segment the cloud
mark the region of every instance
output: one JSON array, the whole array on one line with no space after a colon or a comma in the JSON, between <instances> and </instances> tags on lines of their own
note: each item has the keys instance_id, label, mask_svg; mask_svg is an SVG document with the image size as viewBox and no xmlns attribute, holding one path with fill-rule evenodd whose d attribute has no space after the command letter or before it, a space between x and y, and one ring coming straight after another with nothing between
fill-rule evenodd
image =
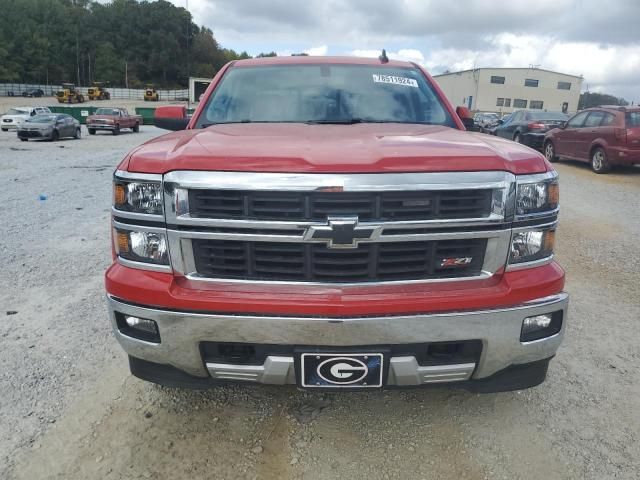
<instances>
[{"instance_id":1,"label":"cloud","mask_svg":"<svg viewBox=\"0 0 640 480\"><path fill-rule=\"evenodd\" d=\"M321 45L323 46L313 47L304 50L304 53L306 53L311 56L323 56L327 55L328 50L328 46L326 45Z\"/></svg>"},{"instance_id":2,"label":"cloud","mask_svg":"<svg viewBox=\"0 0 640 480\"><path fill-rule=\"evenodd\" d=\"M303 3L284 0L188 0L196 21L211 28L222 46L255 53L274 50L285 53L306 51L315 55L338 54L353 54L377 57L385 46L390 57L423 64L434 73L483 66L527 67L531 64L585 77L585 85L636 100L640 99L636 86L640 73L640 38L638 27L640 16L640 0L621 0L605 3L600 0L468 0L464 1L420 0L307 0ZM186 0L170 0L183 7Z\"/></svg>"}]
</instances>

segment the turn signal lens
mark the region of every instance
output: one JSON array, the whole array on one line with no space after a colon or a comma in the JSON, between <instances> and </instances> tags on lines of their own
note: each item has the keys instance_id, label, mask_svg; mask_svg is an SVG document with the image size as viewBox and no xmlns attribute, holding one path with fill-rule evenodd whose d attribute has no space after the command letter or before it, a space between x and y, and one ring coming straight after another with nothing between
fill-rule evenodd
<instances>
[{"instance_id":1,"label":"turn signal lens","mask_svg":"<svg viewBox=\"0 0 640 480\"><path fill-rule=\"evenodd\" d=\"M125 189L124 185L120 184L115 184L114 187L114 204L118 206L119 205L123 205L126 201L126 196Z\"/></svg>"},{"instance_id":2,"label":"turn signal lens","mask_svg":"<svg viewBox=\"0 0 640 480\"><path fill-rule=\"evenodd\" d=\"M117 233L117 239L118 253L125 253L129 252L130 248L129 247L129 236L127 232L119 231Z\"/></svg>"}]
</instances>

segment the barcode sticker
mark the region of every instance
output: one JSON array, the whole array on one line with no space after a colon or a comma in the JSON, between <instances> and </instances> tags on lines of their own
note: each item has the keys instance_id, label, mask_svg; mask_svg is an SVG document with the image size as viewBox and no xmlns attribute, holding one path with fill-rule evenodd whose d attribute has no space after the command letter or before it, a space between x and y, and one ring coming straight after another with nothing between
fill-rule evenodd
<instances>
[{"instance_id":1,"label":"barcode sticker","mask_svg":"<svg viewBox=\"0 0 640 480\"><path fill-rule=\"evenodd\" d=\"M407 86L411 87L418 88L418 84L416 80L411 78L390 75L378 74L373 74L373 81L376 83L383 83L399 85Z\"/></svg>"}]
</instances>

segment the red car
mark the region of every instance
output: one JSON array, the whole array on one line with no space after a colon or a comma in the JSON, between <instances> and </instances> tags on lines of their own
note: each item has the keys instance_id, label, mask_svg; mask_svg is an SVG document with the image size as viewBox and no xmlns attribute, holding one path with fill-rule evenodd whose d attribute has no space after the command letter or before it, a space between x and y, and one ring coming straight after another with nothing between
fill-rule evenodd
<instances>
[{"instance_id":1,"label":"red car","mask_svg":"<svg viewBox=\"0 0 640 480\"><path fill-rule=\"evenodd\" d=\"M607 173L614 165L629 165L640 164L640 107L601 106L584 110L571 117L562 127L551 130L545 137L544 153L547 160L552 161L563 158L590 162L593 171L597 173Z\"/></svg>"},{"instance_id":2,"label":"red car","mask_svg":"<svg viewBox=\"0 0 640 480\"><path fill-rule=\"evenodd\" d=\"M128 354L133 375L165 385L205 388L227 381L272 384L291 384L310 389L357 389L452 384L480 392L522 389L541 383L565 333L568 296L563 290L564 272L554 259L553 249L559 204L558 175L541 153L506 139L464 131L468 112L453 108L427 72L417 64L390 60L383 55L380 59L298 56L240 60L225 65L212 81L191 119L180 105L156 108L155 123L177 131L153 139L129 153L115 171L112 217L113 261L106 274L106 290L114 334Z\"/></svg>"}]
</instances>

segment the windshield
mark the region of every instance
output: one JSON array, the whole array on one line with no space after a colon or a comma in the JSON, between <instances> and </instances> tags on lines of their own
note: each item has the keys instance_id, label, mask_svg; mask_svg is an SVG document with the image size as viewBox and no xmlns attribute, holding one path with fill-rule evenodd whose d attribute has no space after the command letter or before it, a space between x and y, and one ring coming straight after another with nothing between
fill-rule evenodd
<instances>
[{"instance_id":1,"label":"windshield","mask_svg":"<svg viewBox=\"0 0 640 480\"><path fill-rule=\"evenodd\" d=\"M95 113L95 115L119 115L119 110L115 109L107 108L98 108Z\"/></svg>"},{"instance_id":2,"label":"windshield","mask_svg":"<svg viewBox=\"0 0 640 480\"><path fill-rule=\"evenodd\" d=\"M527 120L559 120L563 121L568 119L568 115L564 114L560 112L527 112L526 117Z\"/></svg>"},{"instance_id":3,"label":"windshield","mask_svg":"<svg viewBox=\"0 0 640 480\"><path fill-rule=\"evenodd\" d=\"M36 123L46 123L51 122L56 120L56 115L48 115L40 114L42 115L37 115L30 118L26 120L27 122Z\"/></svg>"},{"instance_id":4,"label":"windshield","mask_svg":"<svg viewBox=\"0 0 640 480\"><path fill-rule=\"evenodd\" d=\"M412 68L371 66L365 65L288 65L253 67L236 67L227 72L209 100L198 120L196 128L222 123L276 122L344 123L383 122L444 125L455 127L454 121L420 70Z\"/></svg>"}]
</instances>

